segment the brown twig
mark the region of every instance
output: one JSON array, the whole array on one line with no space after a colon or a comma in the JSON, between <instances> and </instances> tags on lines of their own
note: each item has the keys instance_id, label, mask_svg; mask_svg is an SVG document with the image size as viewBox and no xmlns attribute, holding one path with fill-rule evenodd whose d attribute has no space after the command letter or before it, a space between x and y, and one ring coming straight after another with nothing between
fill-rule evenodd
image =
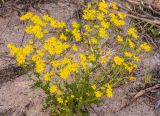
<instances>
[{"instance_id":1,"label":"brown twig","mask_svg":"<svg viewBox=\"0 0 160 116\"><path fill-rule=\"evenodd\" d=\"M160 83L157 84L153 86L140 91L131 99L131 101L124 105L120 110L121 110L132 104L132 103L140 97L151 91L155 89L160 88Z\"/></svg>"}]
</instances>

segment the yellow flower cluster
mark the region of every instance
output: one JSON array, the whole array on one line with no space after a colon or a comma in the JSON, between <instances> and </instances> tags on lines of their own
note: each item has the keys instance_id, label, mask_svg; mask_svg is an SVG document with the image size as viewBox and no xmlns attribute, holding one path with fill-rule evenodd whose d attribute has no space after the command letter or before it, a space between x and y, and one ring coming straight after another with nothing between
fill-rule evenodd
<instances>
[{"instance_id":1,"label":"yellow flower cluster","mask_svg":"<svg viewBox=\"0 0 160 116\"><path fill-rule=\"evenodd\" d=\"M114 13L110 13L109 15L111 19L110 19L112 23L118 27L126 25L125 24L125 20L124 22L125 15L120 13L119 14L117 17Z\"/></svg>"},{"instance_id":2,"label":"yellow flower cluster","mask_svg":"<svg viewBox=\"0 0 160 116\"><path fill-rule=\"evenodd\" d=\"M104 38L106 35L106 29L104 28L99 28L99 36L100 38Z\"/></svg>"},{"instance_id":3,"label":"yellow flower cluster","mask_svg":"<svg viewBox=\"0 0 160 116\"><path fill-rule=\"evenodd\" d=\"M23 65L21 64L25 63L26 59L26 56L30 54L33 50L33 47L31 45L27 45L23 48L20 47L16 47L16 46L12 44L8 44L8 46L7 46L10 50L11 55L15 55L16 56L16 60L18 65Z\"/></svg>"},{"instance_id":4,"label":"yellow flower cluster","mask_svg":"<svg viewBox=\"0 0 160 116\"><path fill-rule=\"evenodd\" d=\"M27 12L26 14L21 16L20 19L21 21L28 20L33 16L33 13L31 12Z\"/></svg>"},{"instance_id":5,"label":"yellow flower cluster","mask_svg":"<svg viewBox=\"0 0 160 116\"><path fill-rule=\"evenodd\" d=\"M135 45L132 40L128 38L127 41L128 39L128 43L130 47L130 48L134 48L135 46Z\"/></svg>"},{"instance_id":6,"label":"yellow flower cluster","mask_svg":"<svg viewBox=\"0 0 160 116\"><path fill-rule=\"evenodd\" d=\"M94 93L96 97L97 98L98 98L102 97L103 93L104 95L105 93L108 98L112 98L113 96L112 86L110 84L106 84L99 89L101 90L96 90L98 89L94 83L91 87L94 91Z\"/></svg>"},{"instance_id":7,"label":"yellow flower cluster","mask_svg":"<svg viewBox=\"0 0 160 116\"><path fill-rule=\"evenodd\" d=\"M88 4L87 10L86 8L83 12L84 14L83 15L83 19L88 20L94 20L95 19L96 11L96 10L89 9L91 8L91 4Z\"/></svg>"},{"instance_id":8,"label":"yellow flower cluster","mask_svg":"<svg viewBox=\"0 0 160 116\"><path fill-rule=\"evenodd\" d=\"M42 31L42 29L40 25L36 25L32 26L27 26L25 30L27 32L25 33L32 34L39 39L42 39L44 35Z\"/></svg>"},{"instance_id":9,"label":"yellow flower cluster","mask_svg":"<svg viewBox=\"0 0 160 116\"><path fill-rule=\"evenodd\" d=\"M50 87L50 91L51 93L55 93L57 90L57 86L55 85L51 85Z\"/></svg>"},{"instance_id":10,"label":"yellow flower cluster","mask_svg":"<svg viewBox=\"0 0 160 116\"><path fill-rule=\"evenodd\" d=\"M125 69L130 73L134 70L132 69L136 69L137 67L137 65L133 63L125 63L123 64Z\"/></svg>"},{"instance_id":11,"label":"yellow flower cluster","mask_svg":"<svg viewBox=\"0 0 160 116\"><path fill-rule=\"evenodd\" d=\"M29 12L19 18L22 21L29 20L31 23L31 25L26 26L25 31L29 34L33 35L37 39L30 39L26 46L22 47L17 47L12 44L8 44L8 48L10 49L10 53L16 57L17 64L21 65L25 64L33 66L32 72L42 84L42 89L52 97L53 96L52 100L57 103L57 106L66 107L70 104L79 103L85 100L91 101L98 100L105 94L110 99L113 95L112 86L114 82L118 81L119 77L128 77L128 80L136 80L132 75L133 70L139 66L137 64L140 60L140 55L143 50L147 52L151 51L151 47L146 43L142 43L138 38L139 37L134 27L129 27L129 30L124 30L125 20L125 15L121 13L116 13L112 11L118 10L117 4L113 2L107 3L103 2L99 2L96 4L89 3L87 7L83 12L83 18L81 22L74 21L66 26L66 23L62 21L58 21L51 17L47 15L41 17ZM106 77L111 76L106 81ZM115 47L111 47L113 43ZM100 84L92 84L96 82ZM49 33L53 31L55 33ZM82 97L86 96L86 98Z\"/></svg>"},{"instance_id":12,"label":"yellow flower cluster","mask_svg":"<svg viewBox=\"0 0 160 116\"><path fill-rule=\"evenodd\" d=\"M84 69L86 69L88 65L86 55L85 54L81 54L79 55L80 61L80 63Z\"/></svg>"},{"instance_id":13,"label":"yellow flower cluster","mask_svg":"<svg viewBox=\"0 0 160 116\"><path fill-rule=\"evenodd\" d=\"M43 48L49 52L49 54L53 55L57 54L61 54L67 49L71 46L68 44L63 43L55 38L56 37L50 37L52 38L48 38L48 40L44 43Z\"/></svg>"},{"instance_id":14,"label":"yellow flower cluster","mask_svg":"<svg viewBox=\"0 0 160 116\"><path fill-rule=\"evenodd\" d=\"M44 72L46 66L45 61L42 57L44 56L44 52L41 50L37 50L37 53L33 55L31 59L33 59L31 60L35 62L35 69L37 73L41 73Z\"/></svg>"},{"instance_id":15,"label":"yellow flower cluster","mask_svg":"<svg viewBox=\"0 0 160 116\"><path fill-rule=\"evenodd\" d=\"M109 8L108 4L107 4L104 2L99 2L98 5L99 10L105 12L103 13L108 13L108 8Z\"/></svg>"},{"instance_id":16,"label":"yellow flower cluster","mask_svg":"<svg viewBox=\"0 0 160 116\"><path fill-rule=\"evenodd\" d=\"M78 23L74 22L73 24L72 22L72 26L73 28L71 32L77 42L80 41L81 41L81 37L79 27L80 27Z\"/></svg>"},{"instance_id":17,"label":"yellow flower cluster","mask_svg":"<svg viewBox=\"0 0 160 116\"><path fill-rule=\"evenodd\" d=\"M115 56L114 59L113 59L116 65L122 65L124 63L124 59L118 56Z\"/></svg>"},{"instance_id":18,"label":"yellow flower cluster","mask_svg":"<svg viewBox=\"0 0 160 116\"><path fill-rule=\"evenodd\" d=\"M76 52L78 51L78 49L76 45L75 44L72 46L72 50Z\"/></svg>"},{"instance_id":19,"label":"yellow flower cluster","mask_svg":"<svg viewBox=\"0 0 160 116\"><path fill-rule=\"evenodd\" d=\"M89 61L94 61L92 62L96 61L96 58L94 54L90 54L88 57Z\"/></svg>"},{"instance_id":20,"label":"yellow flower cluster","mask_svg":"<svg viewBox=\"0 0 160 116\"><path fill-rule=\"evenodd\" d=\"M111 85L107 84L107 88L106 93L109 98L111 98L113 95L112 89Z\"/></svg>"},{"instance_id":21,"label":"yellow flower cluster","mask_svg":"<svg viewBox=\"0 0 160 116\"><path fill-rule=\"evenodd\" d=\"M51 17L47 15L44 15L43 18L43 20L47 22L47 24L48 22L50 26L54 28L58 28L61 29L65 27L66 27L66 23L62 21L58 21Z\"/></svg>"},{"instance_id":22,"label":"yellow flower cluster","mask_svg":"<svg viewBox=\"0 0 160 116\"><path fill-rule=\"evenodd\" d=\"M78 72L79 66L78 64L74 62L75 63L71 63L69 64L65 67L59 70L60 74L59 72L61 78L65 79L70 76L71 73L74 72Z\"/></svg>"},{"instance_id":23,"label":"yellow flower cluster","mask_svg":"<svg viewBox=\"0 0 160 116\"><path fill-rule=\"evenodd\" d=\"M148 52L151 51L151 47L146 43L144 43L140 45L141 48Z\"/></svg>"},{"instance_id":24,"label":"yellow flower cluster","mask_svg":"<svg viewBox=\"0 0 160 116\"><path fill-rule=\"evenodd\" d=\"M99 98L103 95L102 92L98 91L95 91L95 95L98 99Z\"/></svg>"},{"instance_id":25,"label":"yellow flower cluster","mask_svg":"<svg viewBox=\"0 0 160 116\"><path fill-rule=\"evenodd\" d=\"M121 43L123 43L123 39L119 34L117 37L117 41Z\"/></svg>"},{"instance_id":26,"label":"yellow flower cluster","mask_svg":"<svg viewBox=\"0 0 160 116\"><path fill-rule=\"evenodd\" d=\"M128 29L128 35L129 35L136 39L140 37L136 34L136 32L135 28L132 27Z\"/></svg>"},{"instance_id":27,"label":"yellow flower cluster","mask_svg":"<svg viewBox=\"0 0 160 116\"><path fill-rule=\"evenodd\" d=\"M50 73L45 73L44 76L44 80L47 81L51 81L51 76L52 76L56 75L52 72L48 72Z\"/></svg>"}]
</instances>

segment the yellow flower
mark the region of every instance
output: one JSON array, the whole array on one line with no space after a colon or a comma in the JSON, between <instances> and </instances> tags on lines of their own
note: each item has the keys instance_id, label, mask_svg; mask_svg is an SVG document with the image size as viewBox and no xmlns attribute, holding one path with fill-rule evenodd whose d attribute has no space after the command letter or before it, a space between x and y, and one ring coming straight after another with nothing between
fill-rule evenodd
<instances>
[{"instance_id":1,"label":"yellow flower","mask_svg":"<svg viewBox=\"0 0 160 116\"><path fill-rule=\"evenodd\" d=\"M88 3L87 8L88 9L92 8L91 7L91 3Z\"/></svg>"},{"instance_id":2,"label":"yellow flower","mask_svg":"<svg viewBox=\"0 0 160 116\"><path fill-rule=\"evenodd\" d=\"M127 33L129 34L127 35L131 35L133 38L137 39L139 37L136 33L136 32L135 28L131 27L132 28L129 28Z\"/></svg>"},{"instance_id":3,"label":"yellow flower","mask_svg":"<svg viewBox=\"0 0 160 116\"><path fill-rule=\"evenodd\" d=\"M131 81L135 81L137 79L135 77L131 76L130 76L127 78Z\"/></svg>"},{"instance_id":4,"label":"yellow flower","mask_svg":"<svg viewBox=\"0 0 160 116\"><path fill-rule=\"evenodd\" d=\"M67 66L70 71L73 72L77 72L79 68L79 65L75 62L73 62Z\"/></svg>"},{"instance_id":5,"label":"yellow flower","mask_svg":"<svg viewBox=\"0 0 160 116\"><path fill-rule=\"evenodd\" d=\"M85 61L86 59L86 55L81 53L79 56L80 58L80 60Z\"/></svg>"},{"instance_id":6,"label":"yellow flower","mask_svg":"<svg viewBox=\"0 0 160 116\"><path fill-rule=\"evenodd\" d=\"M63 99L60 97L57 98L58 103L62 104L63 103Z\"/></svg>"},{"instance_id":7,"label":"yellow flower","mask_svg":"<svg viewBox=\"0 0 160 116\"><path fill-rule=\"evenodd\" d=\"M124 63L124 59L119 57L120 56L115 56L114 59L113 59L116 65L122 65Z\"/></svg>"},{"instance_id":8,"label":"yellow flower","mask_svg":"<svg viewBox=\"0 0 160 116\"><path fill-rule=\"evenodd\" d=\"M108 15L110 16L110 20L112 23L118 27L123 26L125 23L125 21L123 20L118 19L118 18L115 14L111 13Z\"/></svg>"},{"instance_id":9,"label":"yellow flower","mask_svg":"<svg viewBox=\"0 0 160 116\"><path fill-rule=\"evenodd\" d=\"M119 34L117 37L117 41L121 43L123 43L123 39Z\"/></svg>"},{"instance_id":10,"label":"yellow flower","mask_svg":"<svg viewBox=\"0 0 160 116\"><path fill-rule=\"evenodd\" d=\"M76 38L74 39L78 42L81 41L81 37L80 30L76 29L72 29L71 34L72 32L72 35Z\"/></svg>"},{"instance_id":11,"label":"yellow flower","mask_svg":"<svg viewBox=\"0 0 160 116\"><path fill-rule=\"evenodd\" d=\"M36 25L42 26L46 26L46 23L43 22L39 16L35 15L31 17L30 20Z\"/></svg>"},{"instance_id":12,"label":"yellow flower","mask_svg":"<svg viewBox=\"0 0 160 116\"><path fill-rule=\"evenodd\" d=\"M36 72L38 73L42 73L45 69L45 65L46 67L45 61L41 59L40 59L36 61Z\"/></svg>"},{"instance_id":13,"label":"yellow flower","mask_svg":"<svg viewBox=\"0 0 160 116\"><path fill-rule=\"evenodd\" d=\"M92 36L91 41L93 44L97 44L98 42L96 38L94 36L93 38Z\"/></svg>"},{"instance_id":14,"label":"yellow flower","mask_svg":"<svg viewBox=\"0 0 160 116\"><path fill-rule=\"evenodd\" d=\"M88 66L87 62L85 61L81 61L80 63L85 70Z\"/></svg>"},{"instance_id":15,"label":"yellow flower","mask_svg":"<svg viewBox=\"0 0 160 116\"><path fill-rule=\"evenodd\" d=\"M127 64L125 63L123 64L126 70L130 73L133 71L134 67L130 66L130 64Z\"/></svg>"},{"instance_id":16,"label":"yellow flower","mask_svg":"<svg viewBox=\"0 0 160 116\"><path fill-rule=\"evenodd\" d=\"M103 95L102 92L98 91L96 91L94 92L96 97L99 98Z\"/></svg>"},{"instance_id":17,"label":"yellow flower","mask_svg":"<svg viewBox=\"0 0 160 116\"><path fill-rule=\"evenodd\" d=\"M49 72L48 74L47 72L44 76L44 80L46 81L50 81L51 80Z\"/></svg>"},{"instance_id":18,"label":"yellow flower","mask_svg":"<svg viewBox=\"0 0 160 116\"><path fill-rule=\"evenodd\" d=\"M43 18L43 20L47 21L51 21L52 19L50 16L46 15L44 15Z\"/></svg>"},{"instance_id":19,"label":"yellow flower","mask_svg":"<svg viewBox=\"0 0 160 116\"><path fill-rule=\"evenodd\" d=\"M42 31L42 27L39 25L30 25L25 28L25 32L29 34L33 34L37 39L42 39L44 35Z\"/></svg>"},{"instance_id":20,"label":"yellow flower","mask_svg":"<svg viewBox=\"0 0 160 116\"><path fill-rule=\"evenodd\" d=\"M132 53L128 52L126 52L124 53L126 57L132 57Z\"/></svg>"},{"instance_id":21,"label":"yellow flower","mask_svg":"<svg viewBox=\"0 0 160 116\"><path fill-rule=\"evenodd\" d=\"M90 87L94 90L96 90L96 85L95 84Z\"/></svg>"},{"instance_id":22,"label":"yellow flower","mask_svg":"<svg viewBox=\"0 0 160 116\"><path fill-rule=\"evenodd\" d=\"M104 38L106 36L106 32L105 28L99 28L99 33L98 34L100 38Z\"/></svg>"},{"instance_id":23,"label":"yellow flower","mask_svg":"<svg viewBox=\"0 0 160 116\"><path fill-rule=\"evenodd\" d=\"M133 68L137 69L136 68L138 67L137 64L133 64Z\"/></svg>"},{"instance_id":24,"label":"yellow flower","mask_svg":"<svg viewBox=\"0 0 160 116\"><path fill-rule=\"evenodd\" d=\"M129 44L130 48L134 48L135 46L135 44L129 39L127 39Z\"/></svg>"},{"instance_id":25,"label":"yellow flower","mask_svg":"<svg viewBox=\"0 0 160 116\"><path fill-rule=\"evenodd\" d=\"M45 73L44 76L44 80L46 81L50 81L51 80L51 76L53 76L55 74L52 72L48 73Z\"/></svg>"},{"instance_id":26,"label":"yellow flower","mask_svg":"<svg viewBox=\"0 0 160 116\"><path fill-rule=\"evenodd\" d=\"M114 10L118 10L117 4L114 2L112 2L111 5Z\"/></svg>"},{"instance_id":27,"label":"yellow flower","mask_svg":"<svg viewBox=\"0 0 160 116\"><path fill-rule=\"evenodd\" d=\"M60 62L56 60L52 60L51 63L53 67L57 67L61 65L61 63Z\"/></svg>"},{"instance_id":28,"label":"yellow flower","mask_svg":"<svg viewBox=\"0 0 160 116\"><path fill-rule=\"evenodd\" d=\"M96 10L92 10L86 9L83 11L83 19L88 20L94 20L95 18Z\"/></svg>"},{"instance_id":29,"label":"yellow flower","mask_svg":"<svg viewBox=\"0 0 160 116\"><path fill-rule=\"evenodd\" d=\"M86 24L84 27L84 28L89 34L92 30L91 27L89 27L91 26Z\"/></svg>"},{"instance_id":30,"label":"yellow flower","mask_svg":"<svg viewBox=\"0 0 160 116\"><path fill-rule=\"evenodd\" d=\"M107 62L107 58L106 57L102 57L100 60L101 63L106 63Z\"/></svg>"},{"instance_id":31,"label":"yellow flower","mask_svg":"<svg viewBox=\"0 0 160 116\"><path fill-rule=\"evenodd\" d=\"M102 21L101 24L102 27L106 29L108 29L110 25L110 23L106 21Z\"/></svg>"},{"instance_id":32,"label":"yellow flower","mask_svg":"<svg viewBox=\"0 0 160 116\"><path fill-rule=\"evenodd\" d=\"M59 72L61 78L66 79L68 76L69 78L70 72L71 71L67 68L62 68L64 69L60 69Z\"/></svg>"},{"instance_id":33,"label":"yellow flower","mask_svg":"<svg viewBox=\"0 0 160 116\"><path fill-rule=\"evenodd\" d=\"M23 51L24 55L28 55L29 54L33 51L33 47L30 45L26 45L23 49Z\"/></svg>"},{"instance_id":34,"label":"yellow flower","mask_svg":"<svg viewBox=\"0 0 160 116\"><path fill-rule=\"evenodd\" d=\"M18 66L23 65L21 64L25 63L26 57L22 54L17 54L16 59Z\"/></svg>"},{"instance_id":35,"label":"yellow flower","mask_svg":"<svg viewBox=\"0 0 160 116\"><path fill-rule=\"evenodd\" d=\"M151 51L151 47L146 43L144 43L139 46L147 52Z\"/></svg>"},{"instance_id":36,"label":"yellow flower","mask_svg":"<svg viewBox=\"0 0 160 116\"><path fill-rule=\"evenodd\" d=\"M56 26L57 24L57 28L63 29L62 28L66 27L66 23L62 21L61 22L57 22Z\"/></svg>"},{"instance_id":37,"label":"yellow flower","mask_svg":"<svg viewBox=\"0 0 160 116\"><path fill-rule=\"evenodd\" d=\"M95 55L91 54L88 56L89 61L96 61L96 59Z\"/></svg>"},{"instance_id":38,"label":"yellow flower","mask_svg":"<svg viewBox=\"0 0 160 116\"><path fill-rule=\"evenodd\" d=\"M71 59L69 58L65 58L67 57L63 58L61 61L57 61L58 64L59 62L59 65L65 65L69 63L71 64Z\"/></svg>"},{"instance_id":39,"label":"yellow flower","mask_svg":"<svg viewBox=\"0 0 160 116\"><path fill-rule=\"evenodd\" d=\"M105 19L105 15L103 13L99 12L98 11L96 18L97 16L97 19L101 21Z\"/></svg>"},{"instance_id":40,"label":"yellow flower","mask_svg":"<svg viewBox=\"0 0 160 116\"><path fill-rule=\"evenodd\" d=\"M86 56L85 54L81 54L79 55L80 61L80 63L84 69L86 69L88 65L87 61Z\"/></svg>"},{"instance_id":41,"label":"yellow flower","mask_svg":"<svg viewBox=\"0 0 160 116\"><path fill-rule=\"evenodd\" d=\"M119 13L118 14L119 18L123 20L126 16L125 14Z\"/></svg>"},{"instance_id":42,"label":"yellow flower","mask_svg":"<svg viewBox=\"0 0 160 116\"><path fill-rule=\"evenodd\" d=\"M57 54L61 54L62 53L67 49L71 46L70 45L66 43L63 43L55 38L56 37L50 37L52 38L48 38L48 40L44 43L43 48L49 52L49 54L53 55Z\"/></svg>"},{"instance_id":43,"label":"yellow flower","mask_svg":"<svg viewBox=\"0 0 160 116\"><path fill-rule=\"evenodd\" d=\"M22 21L30 19L33 15L33 13L31 12L27 12L26 14L21 16L20 19Z\"/></svg>"},{"instance_id":44,"label":"yellow flower","mask_svg":"<svg viewBox=\"0 0 160 116\"><path fill-rule=\"evenodd\" d=\"M72 46L72 50L76 52L78 51L78 49L76 45L75 44Z\"/></svg>"},{"instance_id":45,"label":"yellow flower","mask_svg":"<svg viewBox=\"0 0 160 116\"><path fill-rule=\"evenodd\" d=\"M140 60L140 58L136 56L133 56L133 60L137 62L141 61Z\"/></svg>"},{"instance_id":46,"label":"yellow flower","mask_svg":"<svg viewBox=\"0 0 160 116\"><path fill-rule=\"evenodd\" d=\"M107 90L106 91L107 97L112 98L113 94L112 90L112 86L108 84L107 85Z\"/></svg>"},{"instance_id":47,"label":"yellow flower","mask_svg":"<svg viewBox=\"0 0 160 116\"><path fill-rule=\"evenodd\" d=\"M104 2L99 2L98 5L99 10L105 12L103 13L108 13L108 4Z\"/></svg>"},{"instance_id":48,"label":"yellow flower","mask_svg":"<svg viewBox=\"0 0 160 116\"><path fill-rule=\"evenodd\" d=\"M61 33L60 38L62 40L66 41L67 39L67 37L63 34L65 33Z\"/></svg>"},{"instance_id":49,"label":"yellow flower","mask_svg":"<svg viewBox=\"0 0 160 116\"><path fill-rule=\"evenodd\" d=\"M17 51L16 47L12 44L8 44L7 47L8 48L10 49L10 53L11 55L15 55L15 54Z\"/></svg>"},{"instance_id":50,"label":"yellow flower","mask_svg":"<svg viewBox=\"0 0 160 116\"><path fill-rule=\"evenodd\" d=\"M79 28L80 25L76 22L73 22L72 25L73 28Z\"/></svg>"},{"instance_id":51,"label":"yellow flower","mask_svg":"<svg viewBox=\"0 0 160 116\"><path fill-rule=\"evenodd\" d=\"M59 70L59 74L61 78L65 79L70 76L71 73L73 72L77 72L79 68L79 65L75 62L71 62L73 63L70 63L63 68L62 68Z\"/></svg>"},{"instance_id":52,"label":"yellow flower","mask_svg":"<svg viewBox=\"0 0 160 116\"><path fill-rule=\"evenodd\" d=\"M50 92L53 93L55 93L57 90L57 86L53 85L50 87Z\"/></svg>"}]
</instances>

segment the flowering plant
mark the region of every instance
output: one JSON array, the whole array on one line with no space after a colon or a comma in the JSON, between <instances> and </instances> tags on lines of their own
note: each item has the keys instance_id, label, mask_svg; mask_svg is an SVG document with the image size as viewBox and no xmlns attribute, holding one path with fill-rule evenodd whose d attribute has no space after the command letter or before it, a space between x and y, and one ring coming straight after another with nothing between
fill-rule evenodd
<instances>
[{"instance_id":1,"label":"flowering plant","mask_svg":"<svg viewBox=\"0 0 160 116\"><path fill-rule=\"evenodd\" d=\"M119 12L113 12L118 10L118 8L114 2L104 3L106 2L98 2L94 3L91 3L83 10L83 19L79 21L71 21L70 25L62 21L58 21L48 15L38 16L31 12L26 13L20 17L20 21L30 21L30 25L26 26L25 32L32 35L32 37L24 47L17 47L13 44L9 44L7 46L10 50L10 54L15 56L18 65L30 70L27 75L34 83L34 85L42 89L47 95L45 107L50 108L52 115L79 115L86 114L87 116L91 104L99 104L103 95L112 98L112 86L116 85L120 81L129 79L134 81L133 72L138 66L137 64L140 60L140 56L141 52L149 52L152 48L146 43L142 42L136 32L136 29L132 26L126 29L125 15Z\"/></svg>"}]
</instances>

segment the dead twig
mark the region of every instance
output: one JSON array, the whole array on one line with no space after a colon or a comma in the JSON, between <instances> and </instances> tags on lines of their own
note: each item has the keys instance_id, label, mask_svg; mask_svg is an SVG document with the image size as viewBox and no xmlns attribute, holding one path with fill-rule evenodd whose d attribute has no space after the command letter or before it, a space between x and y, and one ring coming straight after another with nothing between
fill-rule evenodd
<instances>
[{"instance_id":1,"label":"dead twig","mask_svg":"<svg viewBox=\"0 0 160 116\"><path fill-rule=\"evenodd\" d=\"M124 105L120 110L121 110L132 104L132 103L140 97L144 95L147 95L145 94L155 89L160 88L160 83L159 83L153 86L140 91L131 99L131 101Z\"/></svg>"}]
</instances>

